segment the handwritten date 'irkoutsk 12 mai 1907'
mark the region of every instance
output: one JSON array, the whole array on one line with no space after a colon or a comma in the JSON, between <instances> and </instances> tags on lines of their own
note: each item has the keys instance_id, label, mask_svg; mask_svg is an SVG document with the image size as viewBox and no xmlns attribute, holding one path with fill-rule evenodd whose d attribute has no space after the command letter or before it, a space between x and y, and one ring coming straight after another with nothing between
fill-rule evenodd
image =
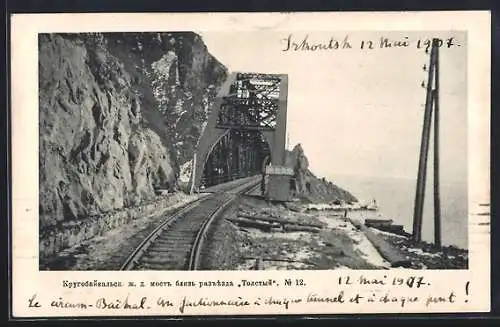
<instances>
[{"instance_id":1,"label":"handwritten date 'irkoutsk 12 mai 1907'","mask_svg":"<svg viewBox=\"0 0 500 327\"><path fill-rule=\"evenodd\" d=\"M342 38L329 37L329 38L321 40L318 39L312 40L307 33L306 36L298 37L290 33L287 38L282 39L283 46L282 51L284 52L307 51L321 51L330 50L351 49L355 48L362 49L376 49L399 48L406 48L414 45L417 49L421 49L427 52L429 51L432 44L432 39L428 38L412 40L407 36L395 39L384 36L376 39L355 40L346 35ZM437 46L448 48L459 46L461 46L453 37L442 39L437 39Z\"/></svg>"}]
</instances>

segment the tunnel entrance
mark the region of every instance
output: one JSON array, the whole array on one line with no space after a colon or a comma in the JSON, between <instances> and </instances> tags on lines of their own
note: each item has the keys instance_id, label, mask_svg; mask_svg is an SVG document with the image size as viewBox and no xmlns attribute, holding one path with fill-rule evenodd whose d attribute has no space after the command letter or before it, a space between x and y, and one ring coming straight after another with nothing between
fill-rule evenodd
<instances>
[{"instance_id":1,"label":"tunnel entrance","mask_svg":"<svg viewBox=\"0 0 500 327\"><path fill-rule=\"evenodd\" d=\"M270 156L270 148L263 135L260 131L250 130L241 130L231 129L219 139L213 148L206 161L204 168L200 186L204 187L208 187L238 179L262 173L262 164L266 157Z\"/></svg>"}]
</instances>

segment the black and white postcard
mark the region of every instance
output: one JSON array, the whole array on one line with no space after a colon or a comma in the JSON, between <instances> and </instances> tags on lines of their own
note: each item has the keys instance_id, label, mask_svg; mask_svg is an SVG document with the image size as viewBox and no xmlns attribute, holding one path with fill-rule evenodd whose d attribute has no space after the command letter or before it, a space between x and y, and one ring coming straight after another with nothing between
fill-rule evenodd
<instances>
[{"instance_id":1,"label":"black and white postcard","mask_svg":"<svg viewBox=\"0 0 500 327\"><path fill-rule=\"evenodd\" d=\"M489 207L490 17L488 12L345 13L66 14L16 15L12 17L12 66L13 194L12 241L13 313L15 317L120 316L164 316L230 314L289 314L469 312L489 311Z\"/></svg>"}]
</instances>

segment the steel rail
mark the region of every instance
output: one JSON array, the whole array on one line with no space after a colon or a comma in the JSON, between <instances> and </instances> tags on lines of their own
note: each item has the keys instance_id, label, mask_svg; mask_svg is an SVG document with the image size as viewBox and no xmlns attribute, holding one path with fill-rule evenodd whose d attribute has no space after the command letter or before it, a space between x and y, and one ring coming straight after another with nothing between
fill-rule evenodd
<instances>
[{"instance_id":1,"label":"steel rail","mask_svg":"<svg viewBox=\"0 0 500 327\"><path fill-rule=\"evenodd\" d=\"M202 251L211 225L216 218L229 206L237 199L237 195L246 193L254 190L260 185L257 183L252 183L251 185L246 187L233 196L228 200L223 203L215 212L211 214L209 218L204 221L197 235L190 253L189 259L188 270L197 270L200 268Z\"/></svg>"},{"instance_id":2,"label":"steel rail","mask_svg":"<svg viewBox=\"0 0 500 327\"><path fill-rule=\"evenodd\" d=\"M141 257L147 253L148 249L159 236L168 228L182 216L188 213L195 208L201 205L205 202L215 198L218 192L201 197L189 203L176 212L170 215L143 240L127 258L119 270L132 270L138 263ZM227 200L221 205L204 220L199 231L197 233L195 241L191 249L188 268L193 271L192 266L195 270L199 266L201 251L208 230L210 225L219 214L236 199L236 195L244 193L254 189L259 185L258 182L252 181L250 185L247 183L234 186L228 189L223 189L222 192L236 191L235 195L228 200Z\"/></svg>"},{"instance_id":3,"label":"steel rail","mask_svg":"<svg viewBox=\"0 0 500 327\"><path fill-rule=\"evenodd\" d=\"M200 204L204 200L208 200L212 196L206 196L195 200L179 210L179 211L168 217L143 240L129 256L119 270L132 270L137 263L139 259L147 250L152 243L163 231L166 228L181 216L194 208Z\"/></svg>"}]
</instances>

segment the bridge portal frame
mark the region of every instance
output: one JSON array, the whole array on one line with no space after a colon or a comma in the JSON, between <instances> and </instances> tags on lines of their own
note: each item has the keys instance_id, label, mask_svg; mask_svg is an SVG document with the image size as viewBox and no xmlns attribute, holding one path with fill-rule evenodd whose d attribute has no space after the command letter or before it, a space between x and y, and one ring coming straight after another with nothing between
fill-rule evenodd
<instances>
[{"instance_id":1,"label":"bridge portal frame","mask_svg":"<svg viewBox=\"0 0 500 327\"><path fill-rule=\"evenodd\" d=\"M240 73L235 72L230 74L221 87L213 103L211 112L208 118L207 124L198 143L196 151L194 156L193 169L190 182L191 186L191 194L194 190L199 188L205 165L210 154L216 145L223 136L230 132L236 126L224 126L218 125L219 112L224 101L231 91L231 87ZM276 111L276 123L274 129L267 128L261 128L254 126L237 126L240 128L260 131L269 145L272 166L284 166L285 162L286 146L286 126L288 91L288 75L284 74L267 74L279 78L279 97L277 102L278 108ZM266 198L270 200L281 201L288 201L290 197L289 183L291 176L274 175L270 175L266 194Z\"/></svg>"}]
</instances>

